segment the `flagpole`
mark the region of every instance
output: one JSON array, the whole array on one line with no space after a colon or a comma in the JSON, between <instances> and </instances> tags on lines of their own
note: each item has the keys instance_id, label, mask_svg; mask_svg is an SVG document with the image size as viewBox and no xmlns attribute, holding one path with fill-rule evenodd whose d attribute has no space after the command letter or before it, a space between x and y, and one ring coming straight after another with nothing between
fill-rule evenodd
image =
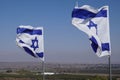
<instances>
[{"instance_id":1,"label":"flagpole","mask_svg":"<svg viewBox=\"0 0 120 80\"><path fill-rule=\"evenodd\" d=\"M42 64L42 74L43 72L42 76L42 80L45 80L45 64L43 59Z\"/></svg>"},{"instance_id":2,"label":"flagpole","mask_svg":"<svg viewBox=\"0 0 120 80\"><path fill-rule=\"evenodd\" d=\"M112 75L111 64L111 56L110 54L108 57L109 70L109 80L112 80L112 76L111 73ZM108 8L107 13L108 17L107 20L108 26L110 26L109 21L109 6L106 8ZM111 41L110 43L110 51L111 49ZM110 53L111 54L111 50ZM110 32L110 29L109 30ZM110 33L109 32L109 34L110 34Z\"/></svg>"},{"instance_id":3,"label":"flagpole","mask_svg":"<svg viewBox=\"0 0 120 80\"><path fill-rule=\"evenodd\" d=\"M112 72L111 67L111 55L108 56L109 68L109 80L112 80L112 75L111 77Z\"/></svg>"},{"instance_id":4,"label":"flagpole","mask_svg":"<svg viewBox=\"0 0 120 80\"><path fill-rule=\"evenodd\" d=\"M78 0L75 5L76 8L78 8Z\"/></svg>"},{"instance_id":5,"label":"flagpole","mask_svg":"<svg viewBox=\"0 0 120 80\"><path fill-rule=\"evenodd\" d=\"M43 75L43 80L45 80L45 58L44 60L45 56L45 54L42 61L42 63ZM44 48L44 30L42 30L43 32L43 50Z\"/></svg>"}]
</instances>

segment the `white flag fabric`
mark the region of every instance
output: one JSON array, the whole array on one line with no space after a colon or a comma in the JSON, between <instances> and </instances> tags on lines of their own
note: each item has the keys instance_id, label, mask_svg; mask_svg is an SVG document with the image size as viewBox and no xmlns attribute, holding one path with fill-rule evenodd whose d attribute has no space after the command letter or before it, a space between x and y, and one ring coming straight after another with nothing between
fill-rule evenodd
<instances>
[{"instance_id":1,"label":"white flag fabric","mask_svg":"<svg viewBox=\"0 0 120 80\"><path fill-rule=\"evenodd\" d=\"M97 55L99 57L106 56L111 54L110 42L109 27L109 21L108 6L104 6L99 9L96 9L88 5L84 5L81 7L75 7L72 12L72 24L80 30L86 33L89 37L89 39L91 43L92 48Z\"/></svg>"},{"instance_id":2,"label":"white flag fabric","mask_svg":"<svg viewBox=\"0 0 120 80\"><path fill-rule=\"evenodd\" d=\"M24 49L27 53L36 58L42 58L40 59L44 60L44 48L43 33L43 27L39 27L35 28L31 26L19 26L17 29L17 33L16 42L18 46Z\"/></svg>"}]
</instances>

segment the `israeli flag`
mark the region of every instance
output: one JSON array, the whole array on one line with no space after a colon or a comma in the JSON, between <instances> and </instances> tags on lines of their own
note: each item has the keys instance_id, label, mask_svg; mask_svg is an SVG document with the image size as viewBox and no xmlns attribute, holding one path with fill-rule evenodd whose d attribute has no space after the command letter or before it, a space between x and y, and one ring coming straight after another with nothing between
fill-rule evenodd
<instances>
[{"instance_id":1,"label":"israeli flag","mask_svg":"<svg viewBox=\"0 0 120 80\"><path fill-rule=\"evenodd\" d=\"M35 28L31 26L19 26L17 29L17 33L16 42L18 46L24 49L27 53L36 58L42 58L40 59L44 60L44 48L43 44L44 46L43 35L43 27L39 27Z\"/></svg>"},{"instance_id":2,"label":"israeli flag","mask_svg":"<svg viewBox=\"0 0 120 80\"><path fill-rule=\"evenodd\" d=\"M99 57L106 56L111 54L110 43L109 27L109 21L108 6L104 6L99 9L96 9L88 5L85 5L81 7L76 6L73 10L72 13L72 24L80 30L86 33L89 37L89 39L91 43L92 48L97 55Z\"/></svg>"}]
</instances>

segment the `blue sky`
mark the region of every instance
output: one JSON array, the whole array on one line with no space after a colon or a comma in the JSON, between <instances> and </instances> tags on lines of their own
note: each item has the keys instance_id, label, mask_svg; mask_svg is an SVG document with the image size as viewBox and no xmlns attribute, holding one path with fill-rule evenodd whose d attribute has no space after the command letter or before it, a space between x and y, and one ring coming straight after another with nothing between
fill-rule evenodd
<instances>
[{"instance_id":1,"label":"blue sky","mask_svg":"<svg viewBox=\"0 0 120 80\"><path fill-rule=\"evenodd\" d=\"M107 57L99 58L96 56L91 47L87 35L73 26L71 23L71 13L75 5L76 1L78 1L79 5L79 6L86 5L84 4L90 5L96 8L100 8L100 7L105 5L109 5L110 9L110 28L112 51L112 55L111 60L112 58L112 63L120 63L119 61L120 51L120 35L119 37L120 31L120 23L119 25L120 17L120 8L119 10L120 4L119 6L120 1L118 0L117 1L111 0L0 0L0 38L0 61L8 61L6 62L13 61L39 61L39 60L32 57L16 46L15 40L16 36L16 28L20 25L30 25L35 27L42 26L44 27L44 31L45 35L44 34L45 44L45 58L46 62L50 62L71 63L107 63Z\"/></svg>"}]
</instances>

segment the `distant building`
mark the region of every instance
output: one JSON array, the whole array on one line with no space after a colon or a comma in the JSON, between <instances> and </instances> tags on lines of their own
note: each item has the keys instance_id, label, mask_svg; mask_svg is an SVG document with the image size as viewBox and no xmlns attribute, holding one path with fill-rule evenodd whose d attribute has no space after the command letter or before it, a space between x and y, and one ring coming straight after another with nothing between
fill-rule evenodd
<instances>
[{"instance_id":1,"label":"distant building","mask_svg":"<svg viewBox=\"0 0 120 80\"><path fill-rule=\"evenodd\" d=\"M54 75L56 73L52 72L44 72L44 75ZM43 73L42 72L42 74L43 74Z\"/></svg>"}]
</instances>

